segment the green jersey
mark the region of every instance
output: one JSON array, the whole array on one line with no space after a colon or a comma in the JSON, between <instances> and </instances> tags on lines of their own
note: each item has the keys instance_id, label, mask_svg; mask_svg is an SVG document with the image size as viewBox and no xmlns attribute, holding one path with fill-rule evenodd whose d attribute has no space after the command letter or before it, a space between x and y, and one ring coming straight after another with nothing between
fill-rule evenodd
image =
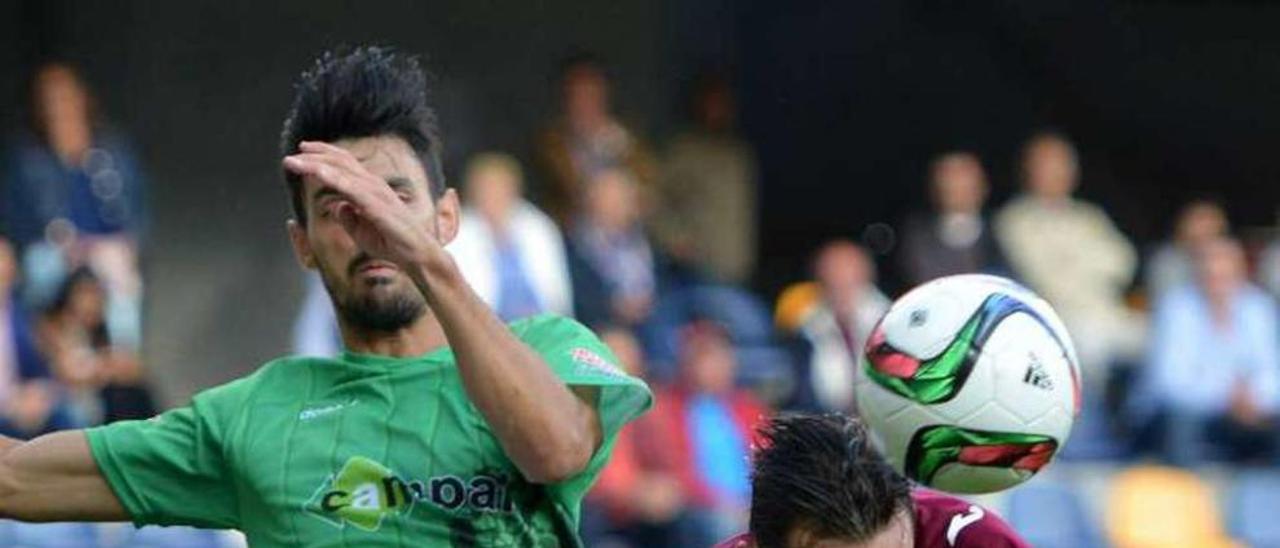
<instances>
[{"instance_id":1,"label":"green jersey","mask_svg":"<svg viewBox=\"0 0 1280 548\"><path fill-rule=\"evenodd\" d=\"M621 372L609 350L584 326L566 318L542 316L511 324L514 335L538 352L566 385L598 387L596 403L604 441L583 472L558 484L542 485L527 482L502 449L488 424L465 393L452 352L446 347L414 359L346 353L335 359L293 357L275 360L246 377L195 395L191 404L143 421L120 422L86 431L91 451L105 478L135 523L242 529L253 546L549 546L581 544L577 534L580 502L607 460L619 428L651 406L652 396L644 383Z\"/></svg>"}]
</instances>

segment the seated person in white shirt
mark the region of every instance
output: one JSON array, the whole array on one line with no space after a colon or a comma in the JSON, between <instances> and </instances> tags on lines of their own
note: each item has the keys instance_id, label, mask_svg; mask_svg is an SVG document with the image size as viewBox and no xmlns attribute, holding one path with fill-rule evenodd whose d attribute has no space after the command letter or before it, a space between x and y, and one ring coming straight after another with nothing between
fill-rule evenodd
<instances>
[{"instance_id":1,"label":"seated person in white shirt","mask_svg":"<svg viewBox=\"0 0 1280 548\"><path fill-rule=\"evenodd\" d=\"M1159 298L1154 312L1152 342L1138 403L1138 414L1156 418L1157 447L1175 464L1190 465L1215 456L1237 461L1264 459L1275 456L1276 416L1280 406L1280 351L1277 340L1277 314L1273 298L1246 280L1244 253L1239 243L1227 238L1218 238L1201 244L1194 252L1197 281L1178 286Z\"/></svg>"},{"instance_id":2,"label":"seated person in white shirt","mask_svg":"<svg viewBox=\"0 0 1280 548\"><path fill-rule=\"evenodd\" d=\"M545 312L571 316L573 309L571 287L561 232L549 217L522 197L523 178L520 164L509 155L489 152L475 155L467 166L464 185L464 205L459 235L448 247L464 276L479 296L506 321Z\"/></svg>"}]
</instances>

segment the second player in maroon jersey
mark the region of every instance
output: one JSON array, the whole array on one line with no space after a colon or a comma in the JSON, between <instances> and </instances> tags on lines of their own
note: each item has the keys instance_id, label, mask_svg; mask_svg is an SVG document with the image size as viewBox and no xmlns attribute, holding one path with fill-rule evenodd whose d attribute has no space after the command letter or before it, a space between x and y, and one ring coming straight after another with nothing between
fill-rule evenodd
<instances>
[{"instance_id":1,"label":"second player in maroon jersey","mask_svg":"<svg viewBox=\"0 0 1280 548\"><path fill-rule=\"evenodd\" d=\"M853 548L906 547L927 548L1019 548L1030 547L1002 519L987 510L962 499L926 489L913 488L909 481L892 469L868 443L866 428L856 419L838 415L791 415L778 417L764 427L760 449L755 453L750 531L720 544L718 548Z\"/></svg>"}]
</instances>

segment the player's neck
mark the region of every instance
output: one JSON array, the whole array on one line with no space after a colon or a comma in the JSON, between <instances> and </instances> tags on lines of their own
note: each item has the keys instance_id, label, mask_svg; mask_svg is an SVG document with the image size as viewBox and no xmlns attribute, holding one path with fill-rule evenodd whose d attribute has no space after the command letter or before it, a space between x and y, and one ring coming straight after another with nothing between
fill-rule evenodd
<instances>
[{"instance_id":1,"label":"player's neck","mask_svg":"<svg viewBox=\"0 0 1280 548\"><path fill-rule=\"evenodd\" d=\"M380 355L394 357L413 357L420 356L446 345L447 341L442 328L433 313L428 311L412 324L396 331L375 331L349 325L346 321L339 320L344 347L353 353Z\"/></svg>"}]
</instances>

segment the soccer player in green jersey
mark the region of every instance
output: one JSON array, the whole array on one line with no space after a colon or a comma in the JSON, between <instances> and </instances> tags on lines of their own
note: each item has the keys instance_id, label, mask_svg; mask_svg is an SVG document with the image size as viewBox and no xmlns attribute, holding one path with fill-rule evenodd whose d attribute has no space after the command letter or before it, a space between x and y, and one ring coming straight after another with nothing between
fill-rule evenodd
<instances>
[{"instance_id":1,"label":"soccer player in green jersey","mask_svg":"<svg viewBox=\"0 0 1280 548\"><path fill-rule=\"evenodd\" d=\"M427 102L425 76L415 60L381 48L360 48L341 54L325 54L301 78L283 133L284 167L295 215L287 230L301 264L320 272L338 313L345 352L334 358L283 358L267 363L251 375L197 394L189 405L146 420L51 434L26 442L0 438L0 516L29 521L131 520L136 523L242 529L253 546L576 546L580 500L604 464L619 428L649 407L652 398L645 384L617 370L613 355L590 331L569 319L542 315L505 326L468 286L443 246L458 232L459 206L455 192L444 187L435 117Z\"/></svg>"}]
</instances>

